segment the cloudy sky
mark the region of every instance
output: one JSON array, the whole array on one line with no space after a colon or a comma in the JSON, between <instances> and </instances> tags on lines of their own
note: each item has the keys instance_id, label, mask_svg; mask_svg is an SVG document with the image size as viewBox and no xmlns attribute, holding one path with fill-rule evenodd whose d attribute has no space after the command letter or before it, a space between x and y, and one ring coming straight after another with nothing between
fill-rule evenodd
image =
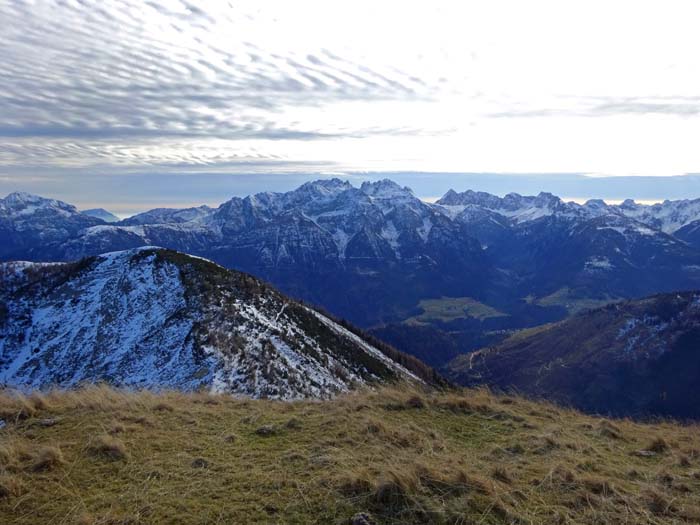
<instances>
[{"instance_id":1,"label":"cloudy sky","mask_svg":"<svg viewBox=\"0 0 700 525\"><path fill-rule=\"evenodd\" d=\"M589 176L666 176L700 172L700 59L699 5L696 1L429 1L262 1L0 0L0 193L21 189L58 197L82 205L103 205L124 213L151 206L220 202L230 196L260 189L287 189L308 178L338 174L355 179L382 176L383 172L431 172L415 176L418 194L434 196L448 186L517 186L499 174L551 174L544 190L574 173ZM490 177L449 176L445 173L493 173ZM666 197L664 184L657 183L659 198ZM655 198L653 187L638 198ZM630 197L637 186L629 178Z\"/></svg>"}]
</instances>

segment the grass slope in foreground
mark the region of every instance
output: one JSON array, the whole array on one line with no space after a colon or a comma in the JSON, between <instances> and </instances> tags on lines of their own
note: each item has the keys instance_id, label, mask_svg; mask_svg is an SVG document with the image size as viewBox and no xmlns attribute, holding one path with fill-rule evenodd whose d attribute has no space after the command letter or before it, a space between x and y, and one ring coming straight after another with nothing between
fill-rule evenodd
<instances>
[{"instance_id":1,"label":"grass slope in foreground","mask_svg":"<svg viewBox=\"0 0 700 525\"><path fill-rule=\"evenodd\" d=\"M508 523L555 524L650 523L700 523L700 428L669 423L641 424L625 420L607 420L515 397L499 397L482 390L435 393L396 388L357 392L325 402L252 400L196 393L127 393L102 386L81 390L16 397L6 394L0 399L1 415L8 423L0 433L0 523L13 524L310 523L400 524L423 523L485 524Z\"/></svg>"}]
</instances>

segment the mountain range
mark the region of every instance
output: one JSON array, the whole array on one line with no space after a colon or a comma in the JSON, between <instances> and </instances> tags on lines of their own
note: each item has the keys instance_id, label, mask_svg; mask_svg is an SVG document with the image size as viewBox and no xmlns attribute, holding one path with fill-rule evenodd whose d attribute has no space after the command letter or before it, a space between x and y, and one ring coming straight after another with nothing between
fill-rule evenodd
<instances>
[{"instance_id":1,"label":"mountain range","mask_svg":"<svg viewBox=\"0 0 700 525\"><path fill-rule=\"evenodd\" d=\"M320 306L439 367L460 353L499 341L514 330L560 320L584 308L667 291L700 289L700 200L667 201L649 207L629 200L615 206L596 199L582 204L567 202L551 194L495 196L487 193L449 191L435 203L422 202L411 190L387 180L363 183L359 188L339 179L322 179L285 193L263 192L243 198L235 197L216 208L155 209L112 224L58 201L16 192L0 200L0 260L70 261L107 252L157 245L210 259L225 267L248 272L272 284L291 296ZM444 341L439 349L425 342Z\"/></svg>"},{"instance_id":2,"label":"mountain range","mask_svg":"<svg viewBox=\"0 0 700 525\"><path fill-rule=\"evenodd\" d=\"M250 275L226 269L209 261L161 248L144 247L86 258L74 263L40 263L18 262L0 264L0 384L20 388L67 387L86 382L103 381L118 385L154 388L200 389L259 397L289 399L306 397L323 398L366 384L404 379L422 382L417 376L429 370L418 361L381 345L378 349L345 326L312 309L290 299Z\"/></svg>"}]
</instances>

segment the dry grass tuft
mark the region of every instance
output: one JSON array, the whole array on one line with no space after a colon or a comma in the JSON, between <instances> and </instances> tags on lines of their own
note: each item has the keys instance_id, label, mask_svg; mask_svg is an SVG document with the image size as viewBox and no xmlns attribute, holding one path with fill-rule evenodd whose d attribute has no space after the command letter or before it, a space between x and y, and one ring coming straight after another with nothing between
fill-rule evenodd
<instances>
[{"instance_id":1,"label":"dry grass tuft","mask_svg":"<svg viewBox=\"0 0 700 525\"><path fill-rule=\"evenodd\" d=\"M656 516L668 516L673 514L678 511L674 506L672 501L667 498L664 494L652 489L648 489L643 495L643 498L649 511Z\"/></svg>"},{"instance_id":2,"label":"dry grass tuft","mask_svg":"<svg viewBox=\"0 0 700 525\"><path fill-rule=\"evenodd\" d=\"M447 394L434 401L435 406L440 409L447 410L456 413L470 414L479 411L479 407L470 400L464 396L460 396L452 394Z\"/></svg>"},{"instance_id":3,"label":"dry grass tuft","mask_svg":"<svg viewBox=\"0 0 700 525\"><path fill-rule=\"evenodd\" d=\"M341 492L349 496L357 497L358 496L368 496L374 492L374 477L368 468L362 468L354 472L348 472L335 482L335 484Z\"/></svg>"},{"instance_id":4,"label":"dry grass tuft","mask_svg":"<svg viewBox=\"0 0 700 525\"><path fill-rule=\"evenodd\" d=\"M31 394L28 399L29 403L38 411L46 410L50 408L50 404L46 396L40 392L36 391Z\"/></svg>"},{"instance_id":5,"label":"dry grass tuft","mask_svg":"<svg viewBox=\"0 0 700 525\"><path fill-rule=\"evenodd\" d=\"M13 436L3 439L0 443L0 473L4 473L13 472L18 473L23 471L30 472L38 472L51 470L64 464L65 462L62 451L57 446L41 445L37 445L27 440Z\"/></svg>"},{"instance_id":6,"label":"dry grass tuft","mask_svg":"<svg viewBox=\"0 0 700 525\"><path fill-rule=\"evenodd\" d=\"M606 478L588 476L581 479L580 484L589 492L598 496L606 497L610 497L616 494L616 492L611 483Z\"/></svg>"},{"instance_id":7,"label":"dry grass tuft","mask_svg":"<svg viewBox=\"0 0 700 525\"><path fill-rule=\"evenodd\" d=\"M692 465L689 457L685 455L681 455L678 459L678 464L679 466L684 468L688 468Z\"/></svg>"},{"instance_id":8,"label":"dry grass tuft","mask_svg":"<svg viewBox=\"0 0 700 525\"><path fill-rule=\"evenodd\" d=\"M572 471L566 467L558 464L555 468L550 471L546 477L542 480L542 484L547 484L555 486L559 488L570 489L575 487L579 484L577 476Z\"/></svg>"},{"instance_id":9,"label":"dry grass tuft","mask_svg":"<svg viewBox=\"0 0 700 525\"><path fill-rule=\"evenodd\" d=\"M425 408L426 404L422 397L418 395L412 395L407 399L406 403L407 407L414 409L420 409Z\"/></svg>"},{"instance_id":10,"label":"dry grass tuft","mask_svg":"<svg viewBox=\"0 0 700 525\"><path fill-rule=\"evenodd\" d=\"M657 437L647 446L645 450L658 454L664 453L670 450L670 446L662 437Z\"/></svg>"},{"instance_id":11,"label":"dry grass tuft","mask_svg":"<svg viewBox=\"0 0 700 525\"><path fill-rule=\"evenodd\" d=\"M113 422L110 426L108 433L113 435L116 434L125 433L127 429L126 428L126 427L123 423L119 422Z\"/></svg>"},{"instance_id":12,"label":"dry grass tuft","mask_svg":"<svg viewBox=\"0 0 700 525\"><path fill-rule=\"evenodd\" d=\"M365 424L365 429L366 433L374 435L387 434L387 428L385 424L381 421L377 419L369 419Z\"/></svg>"},{"instance_id":13,"label":"dry grass tuft","mask_svg":"<svg viewBox=\"0 0 700 525\"><path fill-rule=\"evenodd\" d=\"M116 461L129 459L129 455L125 445L122 441L107 434L103 434L96 437L88 447L88 451L94 456Z\"/></svg>"},{"instance_id":14,"label":"dry grass tuft","mask_svg":"<svg viewBox=\"0 0 700 525\"><path fill-rule=\"evenodd\" d=\"M49 471L61 466L66 463L63 454L59 448L54 446L42 446L34 453L34 457L29 467L31 471L36 472Z\"/></svg>"},{"instance_id":15,"label":"dry grass tuft","mask_svg":"<svg viewBox=\"0 0 700 525\"><path fill-rule=\"evenodd\" d=\"M598 429L599 434L604 437L616 440L620 440L623 439L623 434L619 427L607 420L603 420L599 422Z\"/></svg>"},{"instance_id":16,"label":"dry grass tuft","mask_svg":"<svg viewBox=\"0 0 700 525\"><path fill-rule=\"evenodd\" d=\"M462 487L467 490L486 495L494 495L494 488L493 483L478 475L471 475L460 469L452 478L452 482L455 487Z\"/></svg>"},{"instance_id":17,"label":"dry grass tuft","mask_svg":"<svg viewBox=\"0 0 700 525\"><path fill-rule=\"evenodd\" d=\"M533 453L540 455L544 454L548 454L555 450L560 448L562 446L557 439L550 435L546 435L544 436L540 436L533 440Z\"/></svg>"},{"instance_id":18,"label":"dry grass tuft","mask_svg":"<svg viewBox=\"0 0 700 525\"><path fill-rule=\"evenodd\" d=\"M21 421L33 417L37 414L37 410L33 403L25 396L20 393L2 393L0 396L0 419L7 421Z\"/></svg>"},{"instance_id":19,"label":"dry grass tuft","mask_svg":"<svg viewBox=\"0 0 700 525\"><path fill-rule=\"evenodd\" d=\"M406 506L409 503L411 496L417 492L420 482L415 473L405 470L391 469L382 473L376 483L374 488L373 497L376 502L387 507L394 508Z\"/></svg>"},{"instance_id":20,"label":"dry grass tuft","mask_svg":"<svg viewBox=\"0 0 700 525\"><path fill-rule=\"evenodd\" d=\"M496 480L506 484L512 484L513 480L510 474L507 469L503 466L496 466L491 472L491 477Z\"/></svg>"},{"instance_id":21,"label":"dry grass tuft","mask_svg":"<svg viewBox=\"0 0 700 525\"><path fill-rule=\"evenodd\" d=\"M4 471L11 472L18 472L28 468L29 464L35 460L36 455L36 451L33 445L26 440L14 437L4 440L4 443L0 444L0 466Z\"/></svg>"}]
</instances>

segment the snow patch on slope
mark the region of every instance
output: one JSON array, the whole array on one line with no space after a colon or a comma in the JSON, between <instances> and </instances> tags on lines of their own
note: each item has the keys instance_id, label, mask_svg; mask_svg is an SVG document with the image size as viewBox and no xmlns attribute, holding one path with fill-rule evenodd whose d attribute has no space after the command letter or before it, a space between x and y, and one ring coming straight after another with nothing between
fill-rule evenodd
<instances>
[{"instance_id":1,"label":"snow patch on slope","mask_svg":"<svg viewBox=\"0 0 700 525\"><path fill-rule=\"evenodd\" d=\"M12 307L30 314L31 323L25 327L17 327L17 332L5 335L0 342L0 354L5 358L12 352L11 364L0 371L0 382L38 387L53 383L69 386L100 376L105 378L120 377L125 384L138 385L150 384L157 372L161 384L167 386L194 386L187 378L191 348L184 342L193 325L193 319L178 318L177 313L186 307L183 288L177 268L167 265L129 264L124 252L116 252L100 257L89 279L80 279L72 287L61 287L52 291L50 299L33 305L25 298ZM163 359L158 348L180 348L180 356L172 355L170 359ZM57 369L52 363L62 363Z\"/></svg>"},{"instance_id":2,"label":"snow patch on slope","mask_svg":"<svg viewBox=\"0 0 700 525\"><path fill-rule=\"evenodd\" d=\"M151 247L108 253L78 265L58 264L64 274L52 274L55 279L37 280L13 295L6 295L9 321L0 326L0 383L25 388L38 388L56 384L64 387L102 379L120 385L190 389L205 388L218 392L284 399L331 396L365 382L382 380L390 375L412 379L416 377L355 335L312 310L292 302L252 278L231 272L207 261ZM359 357L358 351L367 353L371 359ZM19 272L32 265L18 264Z\"/></svg>"}]
</instances>

